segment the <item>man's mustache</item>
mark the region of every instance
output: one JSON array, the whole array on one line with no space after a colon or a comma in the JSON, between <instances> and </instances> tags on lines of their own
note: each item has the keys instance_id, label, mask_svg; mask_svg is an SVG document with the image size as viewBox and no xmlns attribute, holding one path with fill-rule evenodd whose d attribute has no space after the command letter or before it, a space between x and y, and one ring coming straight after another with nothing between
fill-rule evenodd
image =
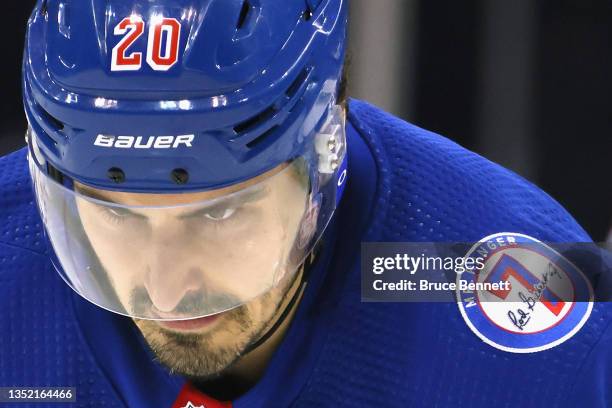
<instances>
[{"instance_id":1,"label":"man's mustache","mask_svg":"<svg viewBox=\"0 0 612 408\"><path fill-rule=\"evenodd\" d=\"M207 315L218 313L232 308L243 303L236 297L229 294L223 294L215 292L210 292L203 288L197 291L189 291L181 300L175 309L169 312L179 318L201 317ZM130 306L133 313L144 318L159 318L160 316L156 315L154 305L145 287L139 286L133 289L130 295Z\"/></svg>"}]
</instances>

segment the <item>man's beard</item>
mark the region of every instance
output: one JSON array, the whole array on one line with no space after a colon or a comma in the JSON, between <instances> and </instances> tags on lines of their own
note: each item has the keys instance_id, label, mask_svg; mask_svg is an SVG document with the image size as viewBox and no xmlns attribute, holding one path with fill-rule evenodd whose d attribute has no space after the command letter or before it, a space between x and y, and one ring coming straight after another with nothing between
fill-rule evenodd
<instances>
[{"instance_id":1,"label":"man's beard","mask_svg":"<svg viewBox=\"0 0 612 408\"><path fill-rule=\"evenodd\" d=\"M138 321L137 323L142 333L159 362L168 368L171 373L185 376L203 378L214 378L240 358L242 353L259 333L250 333L253 323L244 306L226 313L219 325L209 333L180 333L161 328L158 324L152 321ZM234 339L228 342L227 339Z\"/></svg>"},{"instance_id":2,"label":"man's beard","mask_svg":"<svg viewBox=\"0 0 612 408\"><path fill-rule=\"evenodd\" d=\"M199 381L206 381L219 377L243 356L255 344L265 335L266 330L270 327L280 311L279 307L284 303L299 273L279 288L274 289L253 302L223 313L214 327L208 333L182 333L164 329L155 321L135 319L135 322L160 363L168 368L171 373Z\"/></svg>"}]
</instances>

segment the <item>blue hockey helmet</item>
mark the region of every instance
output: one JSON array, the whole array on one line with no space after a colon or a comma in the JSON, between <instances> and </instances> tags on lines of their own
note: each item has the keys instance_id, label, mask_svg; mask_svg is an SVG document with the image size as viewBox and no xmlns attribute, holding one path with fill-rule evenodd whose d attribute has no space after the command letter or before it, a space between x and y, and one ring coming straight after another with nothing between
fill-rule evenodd
<instances>
[{"instance_id":1,"label":"blue hockey helmet","mask_svg":"<svg viewBox=\"0 0 612 408\"><path fill-rule=\"evenodd\" d=\"M336 103L344 59L348 0L95 0L89 1L39 0L29 21L23 68L24 105L29 123L30 168L40 210L59 274L76 292L97 305L128 316L149 319L185 319L205 316L237 307L290 279L327 225L337 205L346 177L344 111Z\"/></svg>"}]
</instances>

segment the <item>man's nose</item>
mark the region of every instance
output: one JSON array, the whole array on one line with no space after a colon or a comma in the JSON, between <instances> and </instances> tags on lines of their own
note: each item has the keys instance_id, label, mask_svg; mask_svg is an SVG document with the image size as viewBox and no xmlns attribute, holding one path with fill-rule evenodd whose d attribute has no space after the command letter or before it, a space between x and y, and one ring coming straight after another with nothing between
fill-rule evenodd
<instances>
[{"instance_id":1,"label":"man's nose","mask_svg":"<svg viewBox=\"0 0 612 408\"><path fill-rule=\"evenodd\" d=\"M152 233L144 285L154 306L161 312L172 312L188 292L202 289L202 274L200 268L192 266L195 253L189 254L189 237L185 237L182 231L175 229L162 228Z\"/></svg>"}]
</instances>

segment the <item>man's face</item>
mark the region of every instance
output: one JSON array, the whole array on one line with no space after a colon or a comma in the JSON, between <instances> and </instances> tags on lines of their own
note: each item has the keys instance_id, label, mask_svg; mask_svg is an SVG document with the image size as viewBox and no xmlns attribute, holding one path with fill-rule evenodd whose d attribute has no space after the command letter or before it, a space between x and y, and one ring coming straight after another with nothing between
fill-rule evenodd
<instances>
[{"instance_id":1,"label":"man's face","mask_svg":"<svg viewBox=\"0 0 612 408\"><path fill-rule=\"evenodd\" d=\"M128 207L108 207L77 197L77 207L84 231L120 302L130 314L166 319L184 319L215 313L211 316L193 320L161 321L135 319L136 324L162 363L178 374L201 377L214 376L237 360L243 351L259 338L271 321L290 287L297 267L294 247L308 203L308 184L300 179L294 166L283 165L247 182L219 190L186 194L159 195L103 191L82 185L75 186L81 193Z\"/></svg>"}]
</instances>

